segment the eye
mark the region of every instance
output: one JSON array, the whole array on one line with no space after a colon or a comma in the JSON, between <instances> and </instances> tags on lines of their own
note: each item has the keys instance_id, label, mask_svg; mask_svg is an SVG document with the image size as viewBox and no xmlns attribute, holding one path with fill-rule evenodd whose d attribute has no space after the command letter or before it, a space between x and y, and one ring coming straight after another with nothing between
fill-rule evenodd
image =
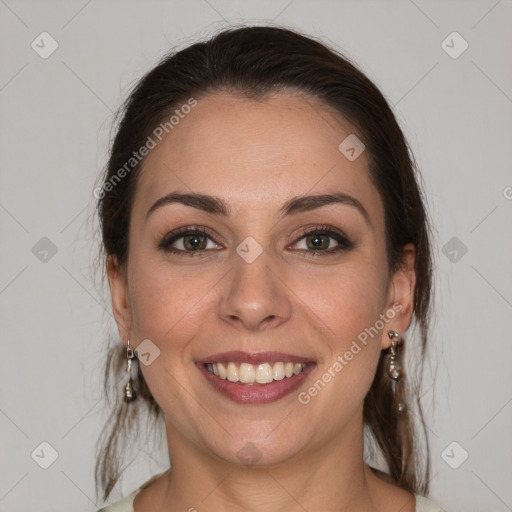
<instances>
[{"instance_id":1,"label":"eye","mask_svg":"<svg viewBox=\"0 0 512 512\"><path fill-rule=\"evenodd\" d=\"M353 248L353 244L344 233L325 226L323 227L316 227L313 229L308 230L291 246L295 249L303 251L307 251L315 255L323 255L337 253L341 251L346 251Z\"/></svg>"},{"instance_id":2,"label":"eye","mask_svg":"<svg viewBox=\"0 0 512 512\"><path fill-rule=\"evenodd\" d=\"M158 245L158 248L166 252L182 255L193 256L199 256L205 251L222 249L223 247L215 242L214 237L206 227L187 226L166 234ZM343 232L334 229L326 226L316 226L315 228L304 231L303 234L290 248L308 253L314 256L327 255L350 250L355 246Z\"/></svg>"},{"instance_id":3,"label":"eye","mask_svg":"<svg viewBox=\"0 0 512 512\"><path fill-rule=\"evenodd\" d=\"M190 256L198 255L203 251L221 248L213 239L211 235L207 232L205 228L200 229L198 228L185 227L177 230L166 235L158 245L159 248L167 252L184 254L189 253Z\"/></svg>"}]
</instances>

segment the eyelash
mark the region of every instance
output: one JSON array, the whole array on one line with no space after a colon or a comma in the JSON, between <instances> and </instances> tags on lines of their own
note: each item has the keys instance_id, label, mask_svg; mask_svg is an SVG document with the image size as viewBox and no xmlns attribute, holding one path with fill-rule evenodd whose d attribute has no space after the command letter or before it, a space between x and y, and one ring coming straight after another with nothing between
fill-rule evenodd
<instances>
[{"instance_id":1,"label":"eyelash","mask_svg":"<svg viewBox=\"0 0 512 512\"><path fill-rule=\"evenodd\" d=\"M335 240L339 244L334 249L320 250L297 249L300 251L309 253L309 256L315 257L331 255L350 250L354 248L354 245L343 232L334 229L328 226L320 225L311 229L307 229L302 232L299 237L292 245L294 245L302 239L314 234L320 234L327 235ZM193 251L189 251L173 248L172 244L187 235L197 234L204 235L215 243L217 243L209 229L203 226L187 226L165 235L157 247L165 252L192 257L201 256L205 252L212 249L205 249Z\"/></svg>"}]
</instances>

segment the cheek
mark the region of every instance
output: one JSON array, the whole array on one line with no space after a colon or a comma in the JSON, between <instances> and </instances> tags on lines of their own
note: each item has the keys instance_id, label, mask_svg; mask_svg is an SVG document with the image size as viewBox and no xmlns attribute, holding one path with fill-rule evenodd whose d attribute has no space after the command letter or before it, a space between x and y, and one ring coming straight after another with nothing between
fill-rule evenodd
<instances>
[{"instance_id":1,"label":"cheek","mask_svg":"<svg viewBox=\"0 0 512 512\"><path fill-rule=\"evenodd\" d=\"M209 291L213 289L217 280L207 273L190 273L173 271L170 266L160 262L147 263L147 259L145 263L134 261L133 268L135 269L130 278L130 292L134 325L134 329L140 339L149 338L158 345L165 344L180 344L181 340L185 341L193 336L192 328L202 325L200 319L205 307L208 303Z\"/></svg>"},{"instance_id":2,"label":"cheek","mask_svg":"<svg viewBox=\"0 0 512 512\"><path fill-rule=\"evenodd\" d=\"M191 400L183 384L189 381L193 342L198 339L205 322L205 308L209 310L213 308L209 291L215 288L215 284L218 280L206 273L192 273L178 272L165 263L152 261L148 264L149 259L143 258L144 263L136 266L136 261L132 260L134 270L130 279L130 291L132 307L133 331L138 342L148 338L159 348L159 356L149 365L139 365L154 398L163 411L174 411L183 410L183 405Z\"/></svg>"},{"instance_id":3,"label":"cheek","mask_svg":"<svg viewBox=\"0 0 512 512\"><path fill-rule=\"evenodd\" d=\"M360 260L351 264L340 266L331 272L316 273L311 279L298 278L292 286L294 290L308 308L316 314L323 322L330 333L341 346L349 340L357 337L359 333L374 325L386 304L386 273L380 266L374 263L365 263Z\"/></svg>"},{"instance_id":4,"label":"cheek","mask_svg":"<svg viewBox=\"0 0 512 512\"><path fill-rule=\"evenodd\" d=\"M317 371L316 380L317 386L306 391L310 396L318 396L319 402L324 402L325 407L331 408L341 415L358 406L371 386L381 351L381 338L385 324L382 318L386 302L386 274L379 265L372 264L348 265L324 276L317 275L306 284L302 280L293 284L294 289L305 305L304 311L312 311L309 315L325 334L322 340L326 350L326 358L322 360ZM324 384L328 391L323 394Z\"/></svg>"}]
</instances>

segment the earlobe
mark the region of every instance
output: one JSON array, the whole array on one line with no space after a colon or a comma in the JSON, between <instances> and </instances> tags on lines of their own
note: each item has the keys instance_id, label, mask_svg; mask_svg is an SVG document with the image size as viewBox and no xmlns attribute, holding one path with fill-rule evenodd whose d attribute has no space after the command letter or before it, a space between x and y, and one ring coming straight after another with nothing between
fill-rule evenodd
<instances>
[{"instance_id":1,"label":"earlobe","mask_svg":"<svg viewBox=\"0 0 512 512\"><path fill-rule=\"evenodd\" d=\"M390 348L391 342L387 334L388 331L393 330L401 334L409 328L412 318L414 306L414 294L416 282L415 264L416 252L414 245L408 242L403 248L403 253L402 264L393 275L390 282L387 305L388 311L394 310L393 317L387 325L382 337L382 349Z\"/></svg>"},{"instance_id":2,"label":"earlobe","mask_svg":"<svg viewBox=\"0 0 512 512\"><path fill-rule=\"evenodd\" d=\"M129 337L131 329L132 321L131 309L130 305L126 272L121 268L115 255L109 255L107 261L107 274L109 282L111 297L112 308L114 316L120 336L123 341Z\"/></svg>"}]
</instances>

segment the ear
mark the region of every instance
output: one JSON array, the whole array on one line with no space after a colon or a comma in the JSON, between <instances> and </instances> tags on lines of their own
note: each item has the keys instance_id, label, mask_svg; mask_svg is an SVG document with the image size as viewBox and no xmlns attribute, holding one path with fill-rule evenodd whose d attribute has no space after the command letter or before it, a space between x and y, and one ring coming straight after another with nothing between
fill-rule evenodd
<instances>
[{"instance_id":1,"label":"ear","mask_svg":"<svg viewBox=\"0 0 512 512\"><path fill-rule=\"evenodd\" d=\"M129 299L128 286L126 271L120 267L117 258L113 255L109 255L107 261L107 273L111 295L112 308L120 336L123 342L130 336L132 321L131 307Z\"/></svg>"},{"instance_id":2,"label":"ear","mask_svg":"<svg viewBox=\"0 0 512 512\"><path fill-rule=\"evenodd\" d=\"M389 312L388 317L392 317L386 325L383 333L381 345L383 350L390 347L391 341L387 333L391 330L396 331L400 335L408 329L412 320L416 279L415 267L416 251L413 243L408 243L403 248L402 264L391 277L388 289L386 312Z\"/></svg>"}]
</instances>

